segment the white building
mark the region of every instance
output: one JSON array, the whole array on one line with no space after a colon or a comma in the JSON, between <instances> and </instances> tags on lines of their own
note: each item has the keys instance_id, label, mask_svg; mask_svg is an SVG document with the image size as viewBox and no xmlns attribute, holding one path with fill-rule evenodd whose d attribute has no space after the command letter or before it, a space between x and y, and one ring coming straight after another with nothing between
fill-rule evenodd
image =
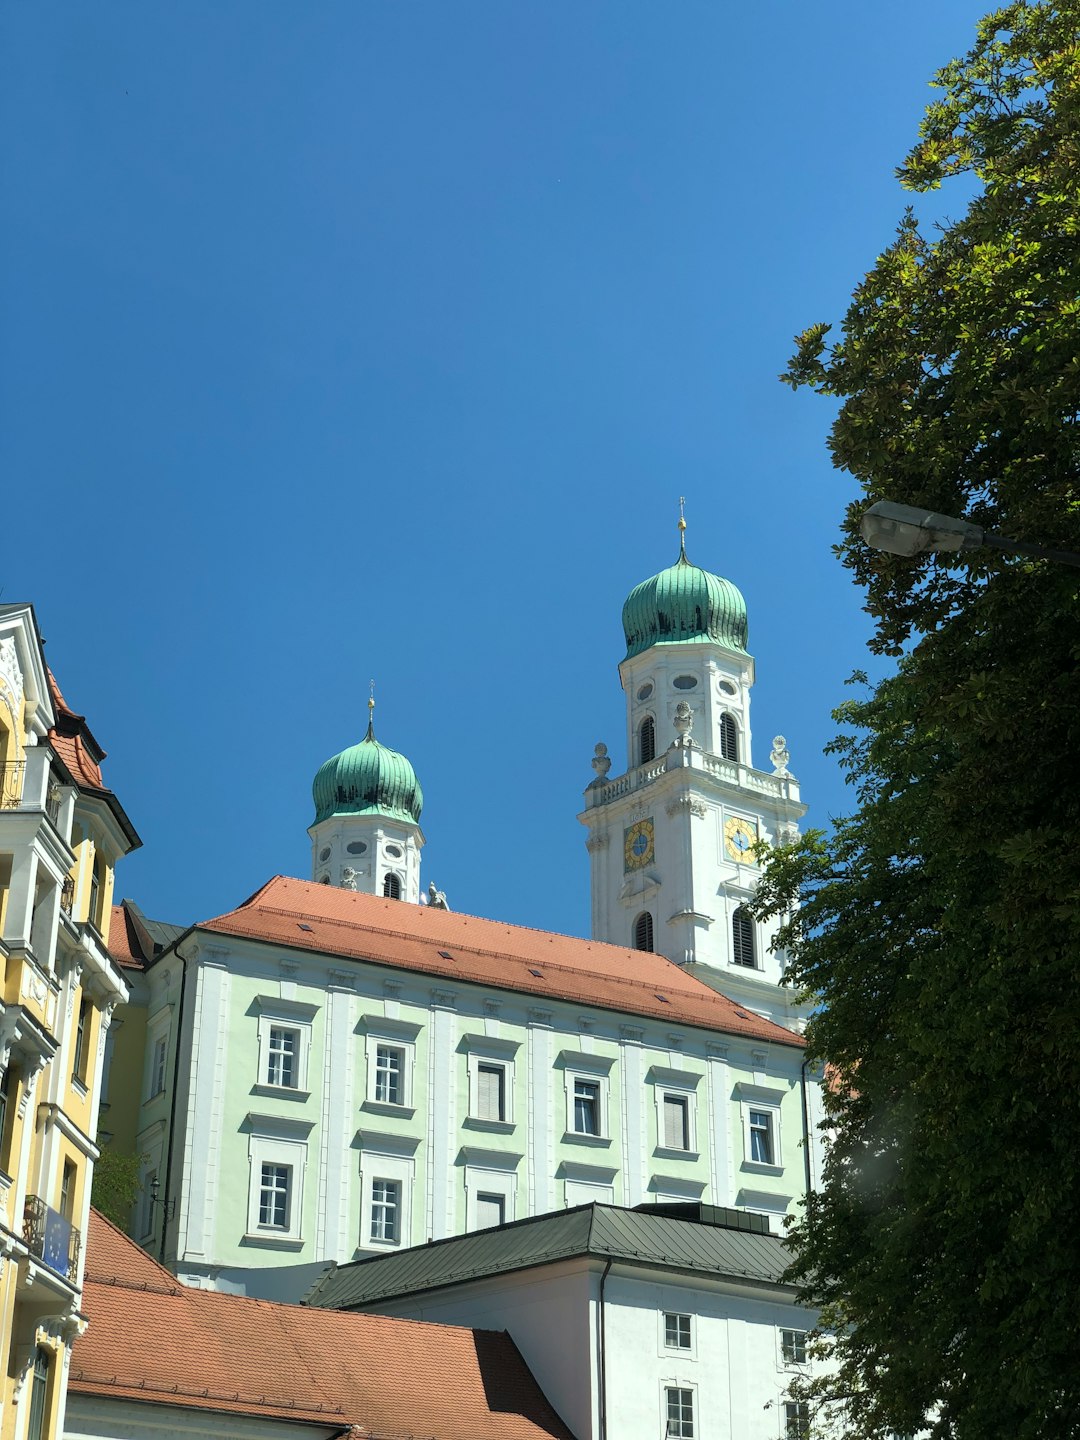
<instances>
[{"instance_id":1,"label":"white building","mask_svg":"<svg viewBox=\"0 0 1080 1440\"><path fill-rule=\"evenodd\" d=\"M808 1412L790 1392L792 1380L810 1374L807 1335L817 1316L794 1305L794 1290L781 1281L789 1257L758 1217L709 1207L673 1206L634 1211L592 1204L555 1215L535 1217L487 1234L454 1238L411 1252L361 1261L330 1272L307 1298L310 1305L508 1331L542 1389L578 1440L712 1440L782 1440L804 1433Z\"/></svg>"},{"instance_id":2,"label":"white building","mask_svg":"<svg viewBox=\"0 0 1080 1440\"><path fill-rule=\"evenodd\" d=\"M596 939L660 952L756 1012L798 1029L804 1014L780 982L783 958L770 952L771 936L746 909L760 872L753 845L791 842L805 813L783 736L773 738L770 773L753 767L750 702L756 667L749 653L746 602L732 583L690 564L682 545L677 563L633 588L621 612L627 649L619 670L625 696L627 771L612 779L607 747L599 744L593 763L598 775L586 792L582 822L587 826L592 888L592 933Z\"/></svg>"},{"instance_id":3,"label":"white building","mask_svg":"<svg viewBox=\"0 0 1080 1440\"><path fill-rule=\"evenodd\" d=\"M635 764L613 781L602 753L586 798L596 940L585 941L449 912L437 894L420 904L421 788L409 760L377 741L370 720L365 738L325 762L315 778L311 882L276 877L236 910L157 943L134 990L146 1013L142 1081L110 1095L109 1129L133 1136L144 1165L144 1196L135 1235L189 1283L284 1298L299 1296L325 1263L427 1242L593 1200L630 1206L659 1199L739 1207L782 1222L816 1177L817 1086L804 1070L798 1010L780 982L780 963L745 907L758 875L752 842L790 837L803 808L778 744L773 775L751 768L745 609L735 587L690 565L683 552L675 566L634 589L624 608L628 735Z\"/></svg>"}]
</instances>

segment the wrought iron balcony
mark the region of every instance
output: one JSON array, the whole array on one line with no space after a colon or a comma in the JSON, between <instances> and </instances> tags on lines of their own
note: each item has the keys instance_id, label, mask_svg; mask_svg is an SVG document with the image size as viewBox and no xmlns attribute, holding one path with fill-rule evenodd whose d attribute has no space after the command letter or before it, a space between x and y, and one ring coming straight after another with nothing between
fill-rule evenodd
<instances>
[{"instance_id":1,"label":"wrought iron balcony","mask_svg":"<svg viewBox=\"0 0 1080 1440\"><path fill-rule=\"evenodd\" d=\"M20 806L26 764L25 760L6 762L0 765L0 809L14 809Z\"/></svg>"},{"instance_id":2,"label":"wrought iron balcony","mask_svg":"<svg viewBox=\"0 0 1080 1440\"><path fill-rule=\"evenodd\" d=\"M64 1215L50 1207L38 1196L30 1195L26 1198L23 1223L23 1238L31 1253L58 1275L74 1283L77 1271L81 1240L80 1232Z\"/></svg>"}]
</instances>

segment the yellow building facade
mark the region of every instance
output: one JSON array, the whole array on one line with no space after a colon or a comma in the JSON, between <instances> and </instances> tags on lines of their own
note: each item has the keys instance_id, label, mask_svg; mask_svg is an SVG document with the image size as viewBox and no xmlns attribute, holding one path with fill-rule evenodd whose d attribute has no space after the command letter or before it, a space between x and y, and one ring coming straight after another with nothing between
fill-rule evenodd
<instances>
[{"instance_id":1,"label":"yellow building facade","mask_svg":"<svg viewBox=\"0 0 1080 1440\"><path fill-rule=\"evenodd\" d=\"M124 978L106 949L115 863L141 842L116 797L104 784L99 766L104 754L83 718L70 710L48 670L33 610L30 605L1 605L0 615L0 1154L0 1440L44 1440L62 1435L70 1343L81 1330L82 1240L87 1226L106 1035L115 1007L128 998Z\"/></svg>"}]
</instances>

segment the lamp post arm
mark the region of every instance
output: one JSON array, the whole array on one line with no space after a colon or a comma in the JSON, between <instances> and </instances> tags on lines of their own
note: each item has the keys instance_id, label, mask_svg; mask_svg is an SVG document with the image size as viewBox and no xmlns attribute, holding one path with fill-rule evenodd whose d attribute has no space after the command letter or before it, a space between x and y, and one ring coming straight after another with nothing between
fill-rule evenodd
<instances>
[{"instance_id":1,"label":"lamp post arm","mask_svg":"<svg viewBox=\"0 0 1080 1440\"><path fill-rule=\"evenodd\" d=\"M982 543L1010 554L1028 556L1080 568L1080 553L1051 549L1036 543L1004 538L992 532L983 531Z\"/></svg>"}]
</instances>

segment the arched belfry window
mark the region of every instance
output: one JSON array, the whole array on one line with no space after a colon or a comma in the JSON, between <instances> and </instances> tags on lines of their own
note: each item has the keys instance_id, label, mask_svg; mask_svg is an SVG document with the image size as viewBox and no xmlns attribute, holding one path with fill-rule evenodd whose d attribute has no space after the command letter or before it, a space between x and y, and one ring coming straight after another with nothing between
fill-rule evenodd
<instances>
[{"instance_id":1,"label":"arched belfry window","mask_svg":"<svg viewBox=\"0 0 1080 1440\"><path fill-rule=\"evenodd\" d=\"M399 877L395 874L389 872L384 876L383 887L383 896L397 900L401 899L401 882Z\"/></svg>"},{"instance_id":2,"label":"arched belfry window","mask_svg":"<svg viewBox=\"0 0 1080 1440\"><path fill-rule=\"evenodd\" d=\"M735 762L739 761L739 741L737 724L733 716L729 713L724 713L720 720L720 752L723 759Z\"/></svg>"},{"instance_id":3,"label":"arched belfry window","mask_svg":"<svg viewBox=\"0 0 1080 1440\"><path fill-rule=\"evenodd\" d=\"M740 905L733 914L732 923L733 963L749 968L756 968L754 925L753 919L746 907Z\"/></svg>"},{"instance_id":4,"label":"arched belfry window","mask_svg":"<svg viewBox=\"0 0 1080 1440\"><path fill-rule=\"evenodd\" d=\"M650 912L646 911L637 916L634 926L634 948L640 951L654 952L654 933L653 918Z\"/></svg>"},{"instance_id":5,"label":"arched belfry window","mask_svg":"<svg viewBox=\"0 0 1080 1440\"><path fill-rule=\"evenodd\" d=\"M641 723L639 730L639 764L646 764L655 758L656 752L656 742L655 723L652 716L647 716Z\"/></svg>"}]
</instances>

